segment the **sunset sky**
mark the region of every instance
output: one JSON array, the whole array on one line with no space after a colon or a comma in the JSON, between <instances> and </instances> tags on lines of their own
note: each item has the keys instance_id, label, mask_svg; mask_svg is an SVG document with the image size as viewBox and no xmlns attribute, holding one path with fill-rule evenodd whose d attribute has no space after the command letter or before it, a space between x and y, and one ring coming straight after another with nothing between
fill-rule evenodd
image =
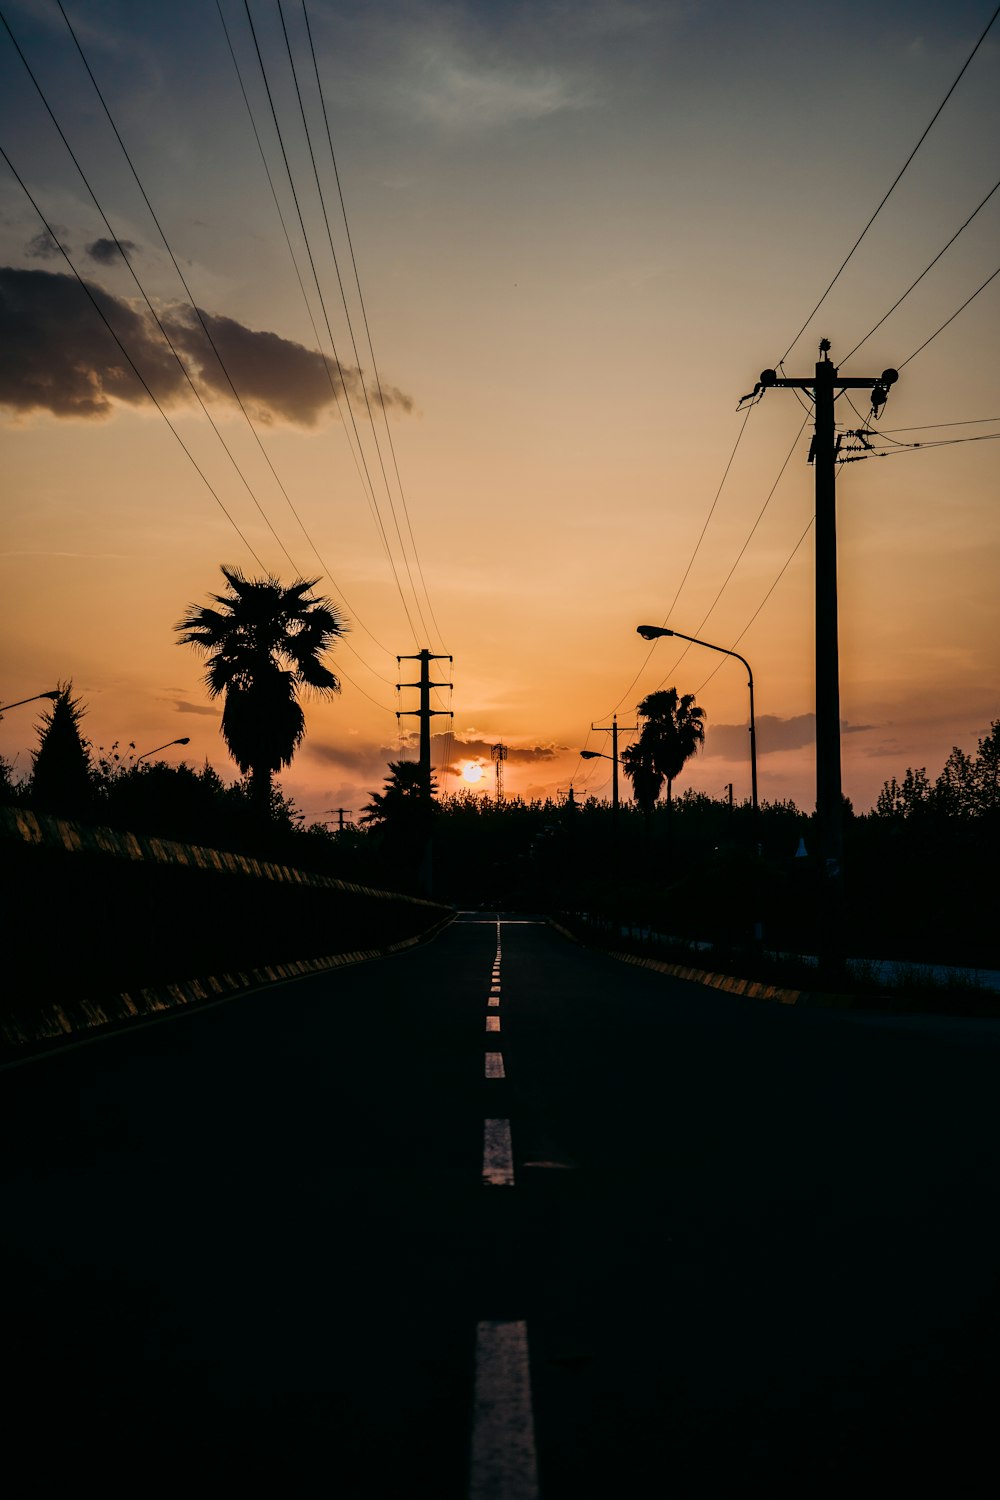
<instances>
[{"instance_id":1,"label":"sunset sky","mask_svg":"<svg viewBox=\"0 0 1000 1500\"><path fill-rule=\"evenodd\" d=\"M56 0L2 0L0 67L0 435L3 481L3 702L73 681L94 745L133 741L140 752L187 734L186 758L234 775L194 652L176 643L175 622L222 585L219 565L318 579L352 624L335 660L343 693L306 706L308 737L281 784L311 819L343 806L356 816L400 752L396 708L416 708L415 664L395 660L424 646L455 657L436 664L436 708L454 708L454 738L434 738L441 788L459 790L462 770L507 743L507 793L609 795L609 763L576 753L611 746L590 724L634 724L638 698L660 685L695 693L707 716L707 742L678 785L748 797L747 682L740 665L702 648L640 642L636 624L660 623L746 655L755 671L761 797L814 806L811 471L807 414L791 390L736 411L765 366L810 374L823 335L847 375L899 368L873 457L841 467L838 481L844 789L860 810L910 764L936 774L954 743L971 750L1000 713L1000 445L1000 275L921 352L915 353L998 268L1000 190L854 357L846 358L960 228L1000 179L1000 20L994 26L819 311L801 328L928 125L994 12L992 0L883 1L421 3L249 0L280 139L243 1L62 0L81 53ZM38 705L15 709L0 722L0 753L28 771ZM308 17L377 369L373 365L312 65ZM47 231L40 211L174 426L154 406ZM283 14L326 207L329 239L281 27ZM242 412L210 348L174 260L242 398ZM10 36L12 32L89 184L91 196ZM350 402L332 401L338 360ZM136 170L133 176L86 65ZM841 400L841 426L861 425Z\"/></svg>"}]
</instances>

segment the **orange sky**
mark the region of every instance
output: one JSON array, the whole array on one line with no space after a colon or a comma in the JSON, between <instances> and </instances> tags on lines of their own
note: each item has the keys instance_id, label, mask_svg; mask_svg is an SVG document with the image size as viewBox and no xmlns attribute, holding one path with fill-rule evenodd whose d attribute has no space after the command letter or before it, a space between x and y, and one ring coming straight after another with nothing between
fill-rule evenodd
<instances>
[{"instance_id":1,"label":"orange sky","mask_svg":"<svg viewBox=\"0 0 1000 1500\"><path fill-rule=\"evenodd\" d=\"M351 320L344 314L274 4L251 6L321 288L320 303L242 5L222 5L296 258L290 257L216 9L188 2L149 15L123 2L65 7L183 276L220 344L251 421L234 404L57 8L37 0L6 8L11 27L139 280L233 454L228 456L172 358L8 36L0 36L0 144L150 383L191 457L135 381L11 171L0 161L4 333L0 417L4 480L2 701L13 701L73 678L94 744L135 741L140 751L188 734L187 758L232 772L194 653L175 644L174 623L220 585L219 563L318 577L352 620L337 700L307 705L308 739L281 784L310 816L361 808L399 751L396 690L396 653L452 652L454 743L434 742L446 790L461 765L506 742L508 793L608 795L608 762L580 762L579 748L610 749L590 724L633 723L636 700L660 684L695 693L707 712L708 740L681 785L749 795L746 674L710 651L641 643L635 625L662 622L748 656L756 677L761 796L813 804L812 534L812 479L803 413L791 392L771 391L745 422L736 402L782 356L913 148L991 16L989 4L633 5L307 5L392 440L387 444L299 4L284 4ZM864 809L887 777L919 764L936 774L953 743L970 749L999 714L996 445L989 441L892 451L844 468L839 483L844 790ZM789 374L811 371L820 335L842 360L946 244L1000 177L1000 35L991 31L891 198L785 362ZM985 437L1000 430L995 347L1000 277L903 369L879 425L899 442ZM999 192L844 370L855 376L901 365L995 271ZM26 771L35 739L30 706L0 721L0 752ZM328 319L351 397L353 422L330 404Z\"/></svg>"}]
</instances>

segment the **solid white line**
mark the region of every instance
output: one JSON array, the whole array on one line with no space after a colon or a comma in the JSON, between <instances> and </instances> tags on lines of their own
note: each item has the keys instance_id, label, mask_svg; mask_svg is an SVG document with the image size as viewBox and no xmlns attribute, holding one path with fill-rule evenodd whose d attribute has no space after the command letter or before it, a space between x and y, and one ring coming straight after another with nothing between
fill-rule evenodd
<instances>
[{"instance_id":1,"label":"solid white line","mask_svg":"<svg viewBox=\"0 0 1000 1500\"><path fill-rule=\"evenodd\" d=\"M514 1170L509 1119L485 1119L484 1124L484 1137L482 1181L485 1186L514 1186Z\"/></svg>"},{"instance_id":2,"label":"solid white line","mask_svg":"<svg viewBox=\"0 0 1000 1500\"><path fill-rule=\"evenodd\" d=\"M485 1031L490 1032L500 1032L500 1021L499 1016L489 1015L486 1019Z\"/></svg>"},{"instance_id":3,"label":"solid white line","mask_svg":"<svg viewBox=\"0 0 1000 1500\"><path fill-rule=\"evenodd\" d=\"M475 1391L468 1500L538 1500L539 1492L531 1394L527 1328L524 1322L481 1322L476 1328Z\"/></svg>"},{"instance_id":4,"label":"solid white line","mask_svg":"<svg viewBox=\"0 0 1000 1500\"><path fill-rule=\"evenodd\" d=\"M503 1055L499 1052L486 1052L485 1057L485 1076L490 1079L501 1079L505 1078Z\"/></svg>"}]
</instances>

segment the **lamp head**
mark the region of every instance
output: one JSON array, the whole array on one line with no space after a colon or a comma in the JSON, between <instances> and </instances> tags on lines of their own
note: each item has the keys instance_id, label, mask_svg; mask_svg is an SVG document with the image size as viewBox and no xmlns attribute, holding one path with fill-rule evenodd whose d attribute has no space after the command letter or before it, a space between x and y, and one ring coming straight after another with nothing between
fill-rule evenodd
<instances>
[{"instance_id":1,"label":"lamp head","mask_svg":"<svg viewBox=\"0 0 1000 1500\"><path fill-rule=\"evenodd\" d=\"M658 627L651 625L641 625L637 627L637 633L645 640L653 640L660 637L667 637L672 636L674 632L664 627Z\"/></svg>"},{"instance_id":2,"label":"lamp head","mask_svg":"<svg viewBox=\"0 0 1000 1500\"><path fill-rule=\"evenodd\" d=\"M588 759L601 758L601 752L586 750L581 750L579 753L581 758Z\"/></svg>"}]
</instances>

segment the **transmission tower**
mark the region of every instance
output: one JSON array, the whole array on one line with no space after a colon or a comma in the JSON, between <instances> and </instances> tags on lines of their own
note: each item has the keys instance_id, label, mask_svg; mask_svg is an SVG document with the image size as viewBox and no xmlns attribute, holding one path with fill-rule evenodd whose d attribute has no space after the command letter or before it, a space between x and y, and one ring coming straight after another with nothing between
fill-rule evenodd
<instances>
[{"instance_id":1,"label":"transmission tower","mask_svg":"<svg viewBox=\"0 0 1000 1500\"><path fill-rule=\"evenodd\" d=\"M496 784L496 800L498 804L504 800L503 766L508 756L508 751L506 746L501 742L491 746L491 757L495 764Z\"/></svg>"}]
</instances>

